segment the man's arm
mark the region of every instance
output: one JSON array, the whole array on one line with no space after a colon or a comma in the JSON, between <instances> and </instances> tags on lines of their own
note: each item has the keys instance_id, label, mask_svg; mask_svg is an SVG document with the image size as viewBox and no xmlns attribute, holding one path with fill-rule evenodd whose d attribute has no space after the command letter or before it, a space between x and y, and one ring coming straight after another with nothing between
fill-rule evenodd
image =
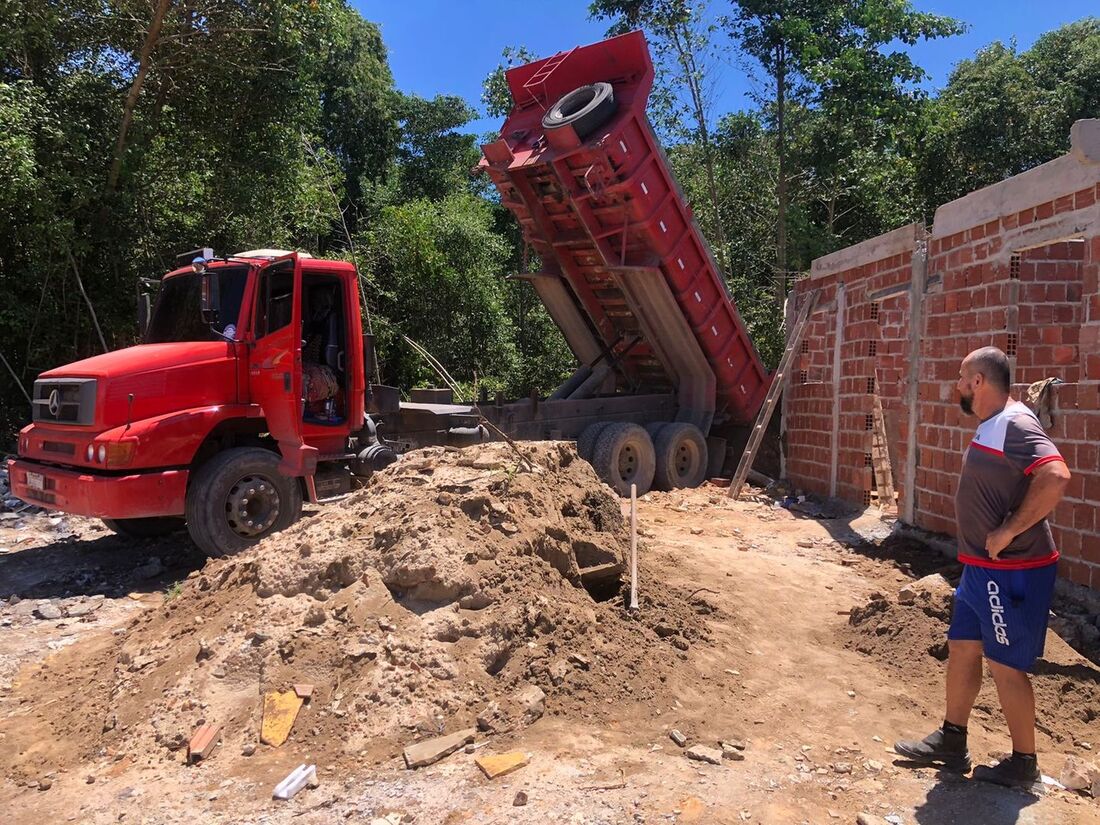
<instances>
[{"instance_id":1,"label":"man's arm","mask_svg":"<svg viewBox=\"0 0 1100 825\"><path fill-rule=\"evenodd\" d=\"M1051 512L1062 498L1071 476L1067 466L1061 459L1044 463L1032 472L1029 488L1020 506L1003 525L989 534L987 538L986 548L991 558L995 560L1014 538L1037 523Z\"/></svg>"}]
</instances>

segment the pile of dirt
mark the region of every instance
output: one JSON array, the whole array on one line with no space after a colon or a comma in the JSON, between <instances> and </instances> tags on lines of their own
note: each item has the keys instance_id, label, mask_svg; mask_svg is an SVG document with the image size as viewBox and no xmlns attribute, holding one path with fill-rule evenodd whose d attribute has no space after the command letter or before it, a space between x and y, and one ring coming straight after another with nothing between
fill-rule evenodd
<instances>
[{"instance_id":1,"label":"pile of dirt","mask_svg":"<svg viewBox=\"0 0 1100 825\"><path fill-rule=\"evenodd\" d=\"M905 684L924 684L941 689L945 673L944 663L948 654L946 635L953 607L953 587L939 575L931 575L904 586L896 595L873 593L866 603L850 611L847 647L875 658L888 671L896 672ZM1044 655L1036 664L1033 671L1038 727L1056 742L1094 741L1096 733L1095 721L1100 714L1100 669L1076 652L1052 631L1048 631ZM987 678L976 707L1003 725L992 680Z\"/></svg>"},{"instance_id":2,"label":"pile of dirt","mask_svg":"<svg viewBox=\"0 0 1100 825\"><path fill-rule=\"evenodd\" d=\"M98 756L182 760L188 736L204 721L223 725L224 750L234 755L258 739L263 693L305 683L316 686L290 737L316 760L390 758L409 741L475 724L499 732L526 724L543 712L598 718L619 701L665 703L665 679L694 643L708 640L702 616L716 609L645 576L641 612L626 612L617 575L594 596L582 586L581 569L624 564L630 539L619 501L568 443L523 444L530 466L502 443L461 450L433 448L412 452L374 477L366 488L233 558L212 561L191 575L161 608L144 612L121 634L61 651L15 685L26 711L7 728L11 773L27 775Z\"/></svg>"}]
</instances>

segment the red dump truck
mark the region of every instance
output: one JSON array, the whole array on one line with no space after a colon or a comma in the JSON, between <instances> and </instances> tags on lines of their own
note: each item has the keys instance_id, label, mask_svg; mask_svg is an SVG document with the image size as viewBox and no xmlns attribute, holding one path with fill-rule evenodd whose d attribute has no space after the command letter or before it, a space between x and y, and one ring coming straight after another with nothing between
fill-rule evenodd
<instances>
[{"instance_id":1,"label":"red dump truck","mask_svg":"<svg viewBox=\"0 0 1100 825\"><path fill-rule=\"evenodd\" d=\"M470 444L491 437L481 416L514 439L573 439L603 479L621 492L696 485L723 464L727 436L752 421L771 383L644 114L654 72L643 35L632 33L512 69L507 78L516 105L480 162L541 259L541 271L516 275L532 283L578 360L578 370L549 397L464 405L440 389L412 390L408 402L372 374L373 342L362 330L355 269L351 264L272 250L253 250L218 259L207 250L166 275L144 331L144 343L49 370L34 383L32 423L20 432L17 458L8 466L14 495L47 508L101 518L115 531L132 536L156 535L186 527L197 545L211 556L235 552L298 519L304 498L315 501L350 490L353 480L385 465L401 452L431 444Z\"/></svg>"}]
</instances>

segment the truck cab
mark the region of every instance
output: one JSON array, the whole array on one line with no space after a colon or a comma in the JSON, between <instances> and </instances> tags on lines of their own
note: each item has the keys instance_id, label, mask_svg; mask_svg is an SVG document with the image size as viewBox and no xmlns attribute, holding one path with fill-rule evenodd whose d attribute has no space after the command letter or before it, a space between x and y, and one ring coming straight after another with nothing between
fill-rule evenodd
<instances>
[{"instance_id":1,"label":"truck cab","mask_svg":"<svg viewBox=\"0 0 1100 825\"><path fill-rule=\"evenodd\" d=\"M79 361L43 373L34 384L32 422L19 434L18 455L8 466L14 495L40 506L103 519L111 528L126 535L153 536L186 526L199 547L211 555L235 552L296 520L303 500L350 489L349 466L364 425L364 346L354 265L275 250L254 250L222 259L203 259L165 274L141 344Z\"/></svg>"}]
</instances>

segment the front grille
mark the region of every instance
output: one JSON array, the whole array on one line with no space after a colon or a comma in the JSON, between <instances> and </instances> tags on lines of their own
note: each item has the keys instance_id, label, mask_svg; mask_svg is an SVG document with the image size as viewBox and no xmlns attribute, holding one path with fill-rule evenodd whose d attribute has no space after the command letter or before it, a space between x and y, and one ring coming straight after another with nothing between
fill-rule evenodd
<instances>
[{"instance_id":1,"label":"front grille","mask_svg":"<svg viewBox=\"0 0 1100 825\"><path fill-rule=\"evenodd\" d=\"M71 456L75 455L76 445L69 442L63 442L48 440L42 441L42 451L51 452L63 455Z\"/></svg>"},{"instance_id":2,"label":"front grille","mask_svg":"<svg viewBox=\"0 0 1100 825\"><path fill-rule=\"evenodd\" d=\"M82 378L59 378L57 379L41 379L35 382L33 394L33 422L91 425L94 421L96 389L97 380Z\"/></svg>"}]
</instances>

